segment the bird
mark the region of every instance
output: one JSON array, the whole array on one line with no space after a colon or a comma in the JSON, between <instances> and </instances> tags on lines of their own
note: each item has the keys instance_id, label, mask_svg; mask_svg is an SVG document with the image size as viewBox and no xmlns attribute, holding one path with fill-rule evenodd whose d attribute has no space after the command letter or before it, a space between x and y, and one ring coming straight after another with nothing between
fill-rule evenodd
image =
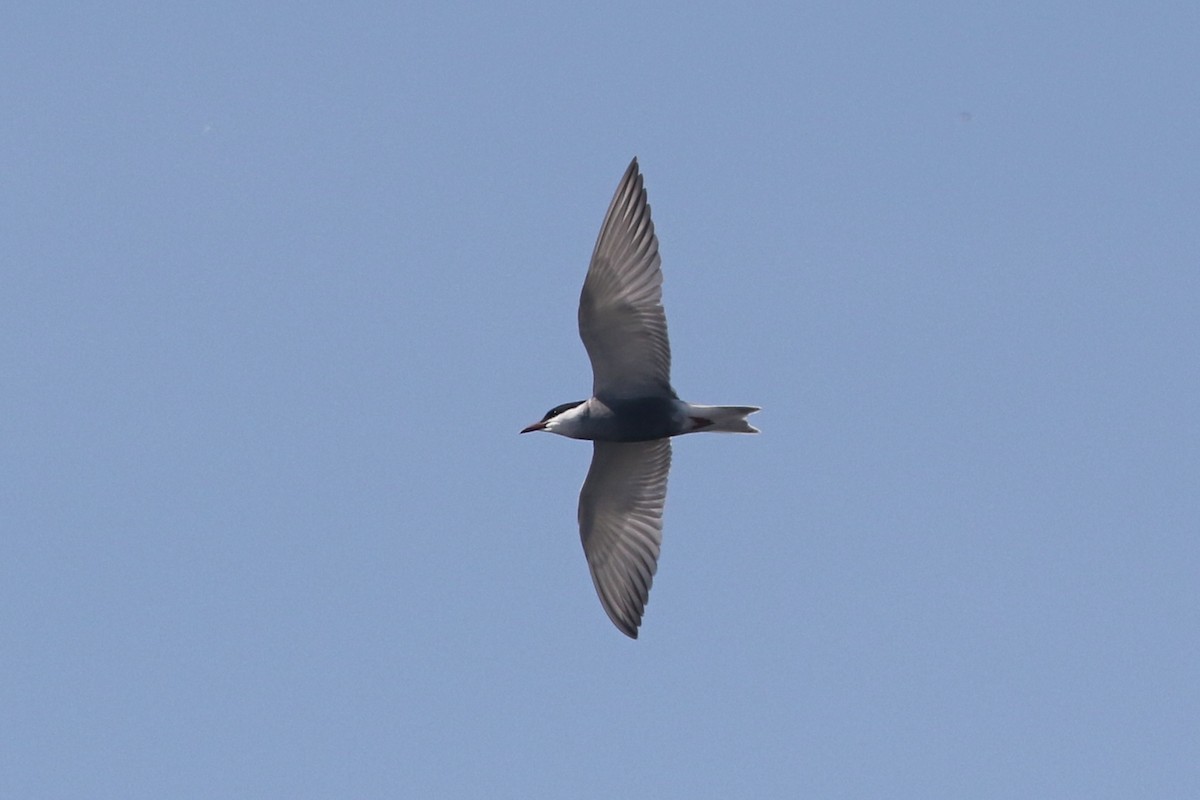
<instances>
[{"instance_id":1,"label":"bird","mask_svg":"<svg viewBox=\"0 0 1200 800\"><path fill-rule=\"evenodd\" d=\"M591 398L557 405L520 433L542 431L593 442L593 457L579 496L578 524L585 556L598 597L611 622L626 635L636 640L659 559L668 474L672 458L671 437L696 432L759 433L746 418L760 407L696 405L679 399L670 381L671 354L662 297L661 257L644 183L636 156L625 171L604 217L580 295L577 325L594 373Z\"/></svg>"}]
</instances>

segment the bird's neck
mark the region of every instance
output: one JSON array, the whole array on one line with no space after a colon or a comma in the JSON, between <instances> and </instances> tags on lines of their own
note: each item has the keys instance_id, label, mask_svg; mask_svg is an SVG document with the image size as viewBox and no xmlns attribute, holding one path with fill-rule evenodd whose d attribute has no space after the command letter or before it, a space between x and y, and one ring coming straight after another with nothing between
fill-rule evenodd
<instances>
[{"instance_id":1,"label":"bird's neck","mask_svg":"<svg viewBox=\"0 0 1200 800\"><path fill-rule=\"evenodd\" d=\"M586 401L566 411L553 418L547 425L546 429L550 432L570 438L581 439L588 439L593 438L589 432L588 424L591 413L590 401Z\"/></svg>"}]
</instances>

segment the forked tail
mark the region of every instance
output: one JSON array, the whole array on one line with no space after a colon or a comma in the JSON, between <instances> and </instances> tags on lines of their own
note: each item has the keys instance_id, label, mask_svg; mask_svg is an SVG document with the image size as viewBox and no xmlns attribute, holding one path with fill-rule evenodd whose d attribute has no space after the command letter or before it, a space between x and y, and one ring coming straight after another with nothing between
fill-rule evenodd
<instances>
[{"instance_id":1,"label":"forked tail","mask_svg":"<svg viewBox=\"0 0 1200 800\"><path fill-rule=\"evenodd\" d=\"M752 426L747 419L748 415L760 411L759 407L727 406L712 406L688 404L684 433L703 431L745 433L759 433L758 429Z\"/></svg>"}]
</instances>

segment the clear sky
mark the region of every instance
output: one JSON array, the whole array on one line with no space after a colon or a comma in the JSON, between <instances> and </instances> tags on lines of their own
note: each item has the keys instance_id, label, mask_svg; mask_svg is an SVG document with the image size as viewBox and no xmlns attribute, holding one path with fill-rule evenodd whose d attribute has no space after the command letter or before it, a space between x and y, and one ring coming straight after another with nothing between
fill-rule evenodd
<instances>
[{"instance_id":1,"label":"clear sky","mask_svg":"<svg viewBox=\"0 0 1200 800\"><path fill-rule=\"evenodd\" d=\"M4 798L1196 798L1200 783L1200 5L1183 3L817 3L795 4L324 4L19 4L5 12L0 45L0 793ZM676 389L691 402L760 405L761 436L689 436L676 442L659 572L638 642L614 629L596 599L577 536L574 505L592 450L586 443L516 432L558 403L587 397L592 376L575 328L576 302L596 233L618 178L639 156L661 244Z\"/></svg>"}]
</instances>

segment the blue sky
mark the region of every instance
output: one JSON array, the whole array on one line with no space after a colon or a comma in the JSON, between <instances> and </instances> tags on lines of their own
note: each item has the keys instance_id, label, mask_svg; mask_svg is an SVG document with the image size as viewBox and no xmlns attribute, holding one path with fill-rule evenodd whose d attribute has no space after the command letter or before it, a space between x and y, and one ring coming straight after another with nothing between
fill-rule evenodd
<instances>
[{"instance_id":1,"label":"blue sky","mask_svg":"<svg viewBox=\"0 0 1200 800\"><path fill-rule=\"evenodd\" d=\"M1199 796L1200 353L1200 11L1186 3L760 4L471 6L28 5L8 12L0 37L0 213L0 796L44 798L1178 797ZM626 640L606 619L589 580L573 519L590 447L516 432L556 403L586 397L591 381L574 309L600 219L630 157L640 157L660 239L677 390L692 402L762 405L760 437L694 436L676 442L659 572L639 641Z\"/></svg>"}]
</instances>

